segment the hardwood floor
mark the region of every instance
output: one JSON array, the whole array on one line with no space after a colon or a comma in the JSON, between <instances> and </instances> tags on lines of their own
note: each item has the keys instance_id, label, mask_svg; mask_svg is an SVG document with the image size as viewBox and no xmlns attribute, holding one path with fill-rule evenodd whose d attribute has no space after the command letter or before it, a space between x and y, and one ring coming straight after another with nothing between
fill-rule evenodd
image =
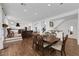
<instances>
[{"instance_id":1,"label":"hardwood floor","mask_svg":"<svg viewBox=\"0 0 79 59\"><path fill-rule=\"evenodd\" d=\"M0 55L3 56L39 56L39 54L35 51L32 49L32 40L33 39L29 38L22 41L20 41L8 43L4 44L9 47L8 48L0 51ZM79 46L77 45L77 41L75 39L71 40L73 39L69 39L66 46L66 54L69 56L79 56ZM59 56L61 54L58 53L57 55Z\"/></svg>"},{"instance_id":2,"label":"hardwood floor","mask_svg":"<svg viewBox=\"0 0 79 59\"><path fill-rule=\"evenodd\" d=\"M1 55L3 55L8 56L6 55L11 56L31 56L38 55L33 51L32 46L32 40L30 39L25 39L25 40L11 43L6 44L7 47L8 45L8 48L6 49L1 51Z\"/></svg>"}]
</instances>

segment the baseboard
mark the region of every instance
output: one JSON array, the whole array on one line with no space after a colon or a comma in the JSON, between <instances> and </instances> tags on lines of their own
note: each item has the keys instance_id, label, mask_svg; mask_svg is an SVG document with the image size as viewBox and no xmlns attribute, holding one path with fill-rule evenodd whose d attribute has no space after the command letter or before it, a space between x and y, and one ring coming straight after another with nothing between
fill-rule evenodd
<instances>
[{"instance_id":1,"label":"baseboard","mask_svg":"<svg viewBox=\"0 0 79 59\"><path fill-rule=\"evenodd\" d=\"M12 42L14 42L24 40L20 37L16 37L18 38L10 38L6 39L5 43Z\"/></svg>"},{"instance_id":2,"label":"baseboard","mask_svg":"<svg viewBox=\"0 0 79 59\"><path fill-rule=\"evenodd\" d=\"M77 43L79 46L79 39L77 39Z\"/></svg>"}]
</instances>

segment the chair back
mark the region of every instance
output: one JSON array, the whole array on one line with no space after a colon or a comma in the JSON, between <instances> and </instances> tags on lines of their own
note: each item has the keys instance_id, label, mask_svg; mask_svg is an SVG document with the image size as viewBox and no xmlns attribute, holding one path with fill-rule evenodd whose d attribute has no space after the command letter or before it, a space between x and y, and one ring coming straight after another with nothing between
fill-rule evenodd
<instances>
[{"instance_id":1,"label":"chair back","mask_svg":"<svg viewBox=\"0 0 79 59\"><path fill-rule=\"evenodd\" d=\"M39 50L41 50L43 47L43 37L39 35L38 37L37 35L37 45Z\"/></svg>"},{"instance_id":2,"label":"chair back","mask_svg":"<svg viewBox=\"0 0 79 59\"><path fill-rule=\"evenodd\" d=\"M43 37L39 35L35 35L37 36L34 36L33 41L33 49L35 46L35 49L40 50L38 49L42 49L43 45Z\"/></svg>"},{"instance_id":3,"label":"chair back","mask_svg":"<svg viewBox=\"0 0 79 59\"><path fill-rule=\"evenodd\" d=\"M61 51L61 56L64 52L64 55L66 55L65 50L66 44L68 37L68 35L66 35L65 39L63 35L63 39Z\"/></svg>"},{"instance_id":4,"label":"chair back","mask_svg":"<svg viewBox=\"0 0 79 59\"><path fill-rule=\"evenodd\" d=\"M37 36L35 34L32 39L33 39L33 41L32 48L36 50L36 48Z\"/></svg>"}]
</instances>

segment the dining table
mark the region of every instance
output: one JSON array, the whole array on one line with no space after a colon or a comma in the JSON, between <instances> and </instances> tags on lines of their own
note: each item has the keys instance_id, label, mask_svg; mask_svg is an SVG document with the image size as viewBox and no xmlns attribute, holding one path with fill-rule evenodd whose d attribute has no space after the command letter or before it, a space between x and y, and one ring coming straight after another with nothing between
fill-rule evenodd
<instances>
[{"instance_id":1,"label":"dining table","mask_svg":"<svg viewBox=\"0 0 79 59\"><path fill-rule=\"evenodd\" d=\"M45 33L39 34L41 33L33 33L33 36L40 35L43 37L43 47L50 47L54 45L55 46L56 44L58 48L58 45L60 45L62 40L61 40L60 36L61 37L60 35L59 37L52 35L46 35ZM59 34L58 33L58 35L59 35Z\"/></svg>"},{"instance_id":2,"label":"dining table","mask_svg":"<svg viewBox=\"0 0 79 59\"><path fill-rule=\"evenodd\" d=\"M61 43L60 38L56 38L54 39L50 37L43 39L44 43L43 42L43 47L50 47L55 46L56 47L57 46L59 48L58 44L59 46Z\"/></svg>"},{"instance_id":3,"label":"dining table","mask_svg":"<svg viewBox=\"0 0 79 59\"><path fill-rule=\"evenodd\" d=\"M55 49L60 51L62 49L63 39L62 39L58 37L54 38L56 39L51 38L53 39L48 38L46 39L45 37L43 47L47 47L45 46L50 47L51 47ZM68 39L75 39L75 36L73 35L68 35Z\"/></svg>"}]
</instances>

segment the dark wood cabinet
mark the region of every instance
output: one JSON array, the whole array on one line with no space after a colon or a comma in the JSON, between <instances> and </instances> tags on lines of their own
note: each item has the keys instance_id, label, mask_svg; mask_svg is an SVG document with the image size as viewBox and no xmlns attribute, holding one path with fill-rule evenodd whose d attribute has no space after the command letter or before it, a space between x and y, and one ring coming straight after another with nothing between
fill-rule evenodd
<instances>
[{"instance_id":1,"label":"dark wood cabinet","mask_svg":"<svg viewBox=\"0 0 79 59\"><path fill-rule=\"evenodd\" d=\"M32 36L32 32L34 31L31 30L29 31L22 31L22 36L23 40L24 38L28 38Z\"/></svg>"}]
</instances>

